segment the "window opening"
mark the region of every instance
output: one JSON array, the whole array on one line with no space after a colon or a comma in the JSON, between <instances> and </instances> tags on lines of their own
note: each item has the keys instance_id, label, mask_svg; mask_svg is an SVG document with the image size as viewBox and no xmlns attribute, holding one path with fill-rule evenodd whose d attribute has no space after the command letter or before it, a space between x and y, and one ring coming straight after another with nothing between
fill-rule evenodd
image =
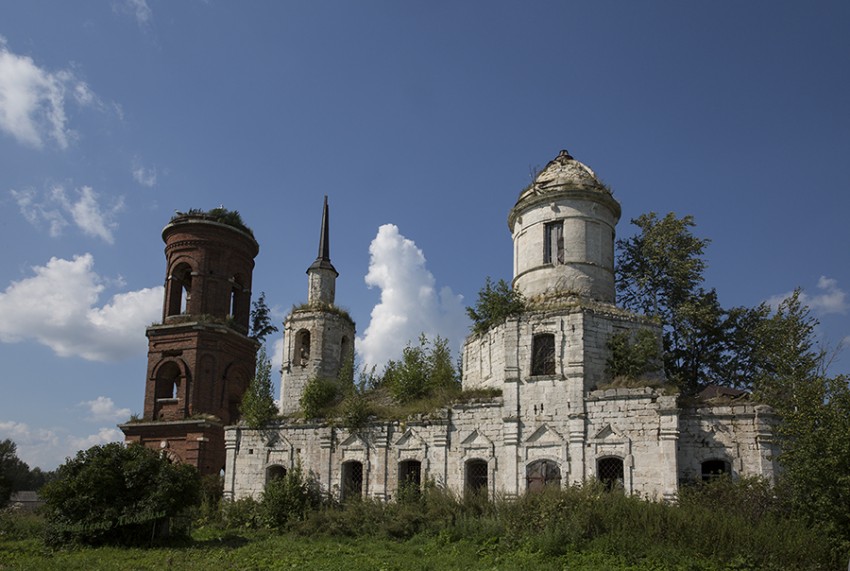
<instances>
[{"instance_id":1,"label":"window opening","mask_svg":"<svg viewBox=\"0 0 850 571\"><path fill-rule=\"evenodd\" d=\"M538 460L529 464L526 469L526 475L527 491L533 493L539 492L548 486L556 488L560 488L561 476L560 468L557 463L551 460Z\"/></svg>"},{"instance_id":2,"label":"window opening","mask_svg":"<svg viewBox=\"0 0 850 571\"><path fill-rule=\"evenodd\" d=\"M311 344L310 332L306 330L301 330L297 337L296 356L298 364L303 367L309 363L310 356Z\"/></svg>"},{"instance_id":3,"label":"window opening","mask_svg":"<svg viewBox=\"0 0 850 571\"><path fill-rule=\"evenodd\" d=\"M480 460L469 460L466 465L465 490L467 494L487 494L488 490L488 466L486 461Z\"/></svg>"},{"instance_id":4,"label":"window opening","mask_svg":"<svg viewBox=\"0 0 850 571\"><path fill-rule=\"evenodd\" d=\"M408 460L399 463L398 470L399 489L398 493L400 497L411 496L416 496L420 492L421 480L421 462L414 460Z\"/></svg>"},{"instance_id":5,"label":"window opening","mask_svg":"<svg viewBox=\"0 0 850 571\"><path fill-rule=\"evenodd\" d=\"M351 498L358 498L362 496L363 476L363 467L361 462L357 461L349 461L342 464L342 476L341 499L345 500Z\"/></svg>"},{"instance_id":6,"label":"window opening","mask_svg":"<svg viewBox=\"0 0 850 571\"><path fill-rule=\"evenodd\" d=\"M168 301L167 316L171 316L188 313L188 305L191 299L192 272L190 267L185 263L179 265L173 269L169 277L168 284L169 289L168 296Z\"/></svg>"},{"instance_id":7,"label":"window opening","mask_svg":"<svg viewBox=\"0 0 850 571\"><path fill-rule=\"evenodd\" d=\"M531 375L554 375L556 371L555 362L555 343L554 334L541 334L533 336L532 351L532 366Z\"/></svg>"},{"instance_id":8,"label":"window opening","mask_svg":"<svg viewBox=\"0 0 850 571\"><path fill-rule=\"evenodd\" d=\"M708 482L730 473L729 465L726 461L717 459L708 460L701 463L701 474L703 482Z\"/></svg>"},{"instance_id":9,"label":"window opening","mask_svg":"<svg viewBox=\"0 0 850 571\"><path fill-rule=\"evenodd\" d=\"M624 487L624 476L623 461L619 458L610 457L599 459L597 465L597 474L599 481L604 484L606 491L610 491L615 489Z\"/></svg>"},{"instance_id":10,"label":"window opening","mask_svg":"<svg viewBox=\"0 0 850 571\"><path fill-rule=\"evenodd\" d=\"M544 263L551 264L564 264L564 258L563 222L558 222L546 223L544 227L545 236L544 237Z\"/></svg>"},{"instance_id":11,"label":"window opening","mask_svg":"<svg viewBox=\"0 0 850 571\"><path fill-rule=\"evenodd\" d=\"M274 480L281 479L285 477L287 472L283 466L278 465L274 465L268 467L266 471L266 483L267 485Z\"/></svg>"}]
</instances>

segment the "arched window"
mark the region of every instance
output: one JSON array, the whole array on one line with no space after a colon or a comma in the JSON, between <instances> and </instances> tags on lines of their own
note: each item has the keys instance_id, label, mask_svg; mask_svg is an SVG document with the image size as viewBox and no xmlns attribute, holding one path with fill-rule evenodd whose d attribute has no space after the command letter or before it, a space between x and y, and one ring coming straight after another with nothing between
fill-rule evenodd
<instances>
[{"instance_id":1,"label":"arched window","mask_svg":"<svg viewBox=\"0 0 850 571\"><path fill-rule=\"evenodd\" d=\"M601 458L597 462L597 479L604 484L606 490L609 491L624 487L624 474L623 459L614 457Z\"/></svg>"},{"instance_id":2,"label":"arched window","mask_svg":"<svg viewBox=\"0 0 850 571\"><path fill-rule=\"evenodd\" d=\"M465 494L488 494L488 466L486 460L476 459L466 461L465 470Z\"/></svg>"},{"instance_id":3,"label":"arched window","mask_svg":"<svg viewBox=\"0 0 850 571\"><path fill-rule=\"evenodd\" d=\"M399 463L398 468L398 492L399 496L410 495L415 495L419 493L421 488L421 462L414 460L407 460Z\"/></svg>"},{"instance_id":4,"label":"arched window","mask_svg":"<svg viewBox=\"0 0 850 571\"><path fill-rule=\"evenodd\" d=\"M178 393L180 384L181 372L179 367L176 362L171 361L162 365L157 372L156 378L155 393L156 399L173 399L178 398Z\"/></svg>"},{"instance_id":5,"label":"arched window","mask_svg":"<svg viewBox=\"0 0 850 571\"><path fill-rule=\"evenodd\" d=\"M549 486L556 488L560 488L561 476L560 468L557 463L551 460L538 460L529 464L526 469L527 492L538 492Z\"/></svg>"},{"instance_id":6,"label":"arched window","mask_svg":"<svg viewBox=\"0 0 850 571\"><path fill-rule=\"evenodd\" d=\"M701 474L703 482L707 482L727 474L731 473L729 463L724 460L718 459L710 459L712 460L707 460L701 463Z\"/></svg>"},{"instance_id":7,"label":"arched window","mask_svg":"<svg viewBox=\"0 0 850 571\"><path fill-rule=\"evenodd\" d=\"M188 307L191 299L192 271L190 266L185 263L181 263L173 268L168 278L168 301L166 317L188 313Z\"/></svg>"},{"instance_id":8,"label":"arched window","mask_svg":"<svg viewBox=\"0 0 850 571\"><path fill-rule=\"evenodd\" d=\"M555 341L554 334L548 333L534 335L532 342L532 356L531 375L553 375L556 373L555 350Z\"/></svg>"},{"instance_id":9,"label":"arched window","mask_svg":"<svg viewBox=\"0 0 850 571\"><path fill-rule=\"evenodd\" d=\"M295 353L295 363L303 367L308 365L310 357L311 345L311 339L310 332L306 330L301 330L296 334Z\"/></svg>"},{"instance_id":10,"label":"arched window","mask_svg":"<svg viewBox=\"0 0 850 571\"><path fill-rule=\"evenodd\" d=\"M357 461L349 461L342 464L341 484L341 499L345 500L353 498L360 498L362 495L363 479L363 466L361 462Z\"/></svg>"},{"instance_id":11,"label":"arched window","mask_svg":"<svg viewBox=\"0 0 850 571\"><path fill-rule=\"evenodd\" d=\"M267 485L274 480L281 479L285 477L287 472L283 466L277 465L271 465L266 470L266 485Z\"/></svg>"}]
</instances>

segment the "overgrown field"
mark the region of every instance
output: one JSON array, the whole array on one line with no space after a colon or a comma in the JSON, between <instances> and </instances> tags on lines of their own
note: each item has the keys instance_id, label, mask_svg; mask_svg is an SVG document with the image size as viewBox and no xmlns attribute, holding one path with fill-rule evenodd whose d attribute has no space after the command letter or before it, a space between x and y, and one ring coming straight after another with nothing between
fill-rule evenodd
<instances>
[{"instance_id":1,"label":"overgrown field","mask_svg":"<svg viewBox=\"0 0 850 571\"><path fill-rule=\"evenodd\" d=\"M601 570L846 569L847 546L830 541L822 531L790 518L765 484L755 481L699 486L683 494L678 506L649 502L592 486L545 492L510 501L489 501L479 498L462 499L432 487L391 504L367 501L309 506L288 501L285 494L259 502L245 500L217 509L210 505L195 514L195 528L190 537L140 548L96 546L49 550L41 540L45 523L40 517L6 513L0 516L0 569L120 570L147 569L258 570L263 569L372 570L597 569Z\"/></svg>"}]
</instances>

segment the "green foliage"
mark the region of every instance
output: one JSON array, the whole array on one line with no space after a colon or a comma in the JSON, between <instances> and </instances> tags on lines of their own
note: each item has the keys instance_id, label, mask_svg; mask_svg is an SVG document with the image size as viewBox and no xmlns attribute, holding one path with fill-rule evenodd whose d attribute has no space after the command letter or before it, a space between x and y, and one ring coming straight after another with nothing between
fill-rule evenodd
<instances>
[{"instance_id":1,"label":"green foliage","mask_svg":"<svg viewBox=\"0 0 850 571\"><path fill-rule=\"evenodd\" d=\"M178 213L171 218L171 223L179 222L191 218L199 218L216 222L228 225L238 229L246 233L252 237L254 237L253 231L244 223L240 214L238 211L231 211L222 207L218 207L207 211L200 209L191 209L184 213Z\"/></svg>"},{"instance_id":2,"label":"green foliage","mask_svg":"<svg viewBox=\"0 0 850 571\"><path fill-rule=\"evenodd\" d=\"M337 305L320 302L315 302L311 303L303 303L292 306L291 313L301 312L320 311L333 314L343 318L353 324L355 323L346 309Z\"/></svg>"},{"instance_id":3,"label":"green foliage","mask_svg":"<svg viewBox=\"0 0 850 571\"><path fill-rule=\"evenodd\" d=\"M383 385L387 387L398 402L405 403L418 399L441 390L459 392L460 387L457 373L452 362L448 341L438 336L432 343L423 333L420 337L418 346L409 344L403 349L402 358L398 361L389 361L384 372Z\"/></svg>"},{"instance_id":4,"label":"green foliage","mask_svg":"<svg viewBox=\"0 0 850 571\"><path fill-rule=\"evenodd\" d=\"M318 377L312 377L306 384L300 400L301 411L305 418L310 419L321 418L325 409L338 400L340 396L340 389L338 380Z\"/></svg>"},{"instance_id":5,"label":"green foliage","mask_svg":"<svg viewBox=\"0 0 850 571\"><path fill-rule=\"evenodd\" d=\"M0 508L5 507L12 493L27 490L37 491L54 476L52 472L44 472L39 468L30 469L28 464L18 458L16 452L17 448L15 443L10 439L0 440Z\"/></svg>"},{"instance_id":6,"label":"green foliage","mask_svg":"<svg viewBox=\"0 0 850 571\"><path fill-rule=\"evenodd\" d=\"M199 477L195 468L184 464L173 464L156 452L139 445L124 446L118 442L83 450L57 469L57 479L44 487L41 494L46 501L47 533L48 543L56 545L77 543L90 544L135 544L146 542L172 518L199 502Z\"/></svg>"},{"instance_id":7,"label":"green foliage","mask_svg":"<svg viewBox=\"0 0 850 571\"><path fill-rule=\"evenodd\" d=\"M652 331L647 329L640 329L633 334L627 331L615 333L609 341L608 346L611 351L611 356L608 360L607 365L608 374L613 378L624 377L631 379L643 379L647 374L659 372L662 368L660 341Z\"/></svg>"},{"instance_id":8,"label":"green foliage","mask_svg":"<svg viewBox=\"0 0 850 571\"><path fill-rule=\"evenodd\" d=\"M638 233L626 240L618 240L616 283L620 303L626 308L659 319L663 327L664 366L667 377L680 386L685 393L694 394L708 384L723 382L722 369L726 337L723 309L719 305L715 290L706 291L701 286L706 265L702 257L709 240L695 237L691 231L695 224L692 216L677 218L673 212L660 218L652 212L631 220L638 228Z\"/></svg>"},{"instance_id":9,"label":"green foliage","mask_svg":"<svg viewBox=\"0 0 850 571\"><path fill-rule=\"evenodd\" d=\"M311 511L319 509L323 504L325 499L319 483L312 474L304 475L299 464L286 473L283 477L274 479L267 484L260 501L260 508L264 524L268 527L277 528L285 528L288 524L305 519Z\"/></svg>"},{"instance_id":10,"label":"green foliage","mask_svg":"<svg viewBox=\"0 0 850 571\"><path fill-rule=\"evenodd\" d=\"M261 292L258 298L253 302L250 314L251 321L250 328L250 337L259 343L263 345L266 336L278 331L278 328L272 324L270 316L270 310L265 300L265 293Z\"/></svg>"},{"instance_id":11,"label":"green foliage","mask_svg":"<svg viewBox=\"0 0 850 571\"><path fill-rule=\"evenodd\" d=\"M488 275L485 282L485 286L478 293L478 298L474 306L466 308L467 314L473 322L472 330L476 334L482 334L494 326L504 323L507 318L522 313L526 308L526 302L521 292L514 290L502 279L494 284Z\"/></svg>"},{"instance_id":12,"label":"green foliage","mask_svg":"<svg viewBox=\"0 0 850 571\"><path fill-rule=\"evenodd\" d=\"M275 418L278 412L274 399L271 377L271 364L265 352L265 348L261 347L258 353L255 374L243 396L240 406L240 415L249 428L257 429L263 427Z\"/></svg>"}]
</instances>

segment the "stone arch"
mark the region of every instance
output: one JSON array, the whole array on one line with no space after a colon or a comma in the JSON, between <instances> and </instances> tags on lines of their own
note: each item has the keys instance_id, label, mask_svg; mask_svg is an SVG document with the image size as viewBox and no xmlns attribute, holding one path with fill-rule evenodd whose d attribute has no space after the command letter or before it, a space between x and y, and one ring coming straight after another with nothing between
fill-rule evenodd
<instances>
[{"instance_id":1,"label":"stone arch","mask_svg":"<svg viewBox=\"0 0 850 571\"><path fill-rule=\"evenodd\" d=\"M307 366L309 362L311 351L311 335L309 330L305 329L300 329L295 336L295 350L294 354L295 358L295 363L303 367Z\"/></svg>"},{"instance_id":2,"label":"stone arch","mask_svg":"<svg viewBox=\"0 0 850 571\"><path fill-rule=\"evenodd\" d=\"M556 461L548 459L538 459L526 465L526 479L527 491L532 493L539 492L548 487L560 488L561 482L561 472L560 467Z\"/></svg>"},{"instance_id":3,"label":"stone arch","mask_svg":"<svg viewBox=\"0 0 850 571\"><path fill-rule=\"evenodd\" d=\"M192 287L194 270L188 262L184 261L179 261L172 266L167 277L166 304L166 308L165 317L174 316L189 313L189 307L192 297Z\"/></svg>"},{"instance_id":4,"label":"stone arch","mask_svg":"<svg viewBox=\"0 0 850 571\"><path fill-rule=\"evenodd\" d=\"M278 464L267 466L266 471L266 487L270 483L275 480L284 478L286 476L287 472L286 468Z\"/></svg>"}]
</instances>

